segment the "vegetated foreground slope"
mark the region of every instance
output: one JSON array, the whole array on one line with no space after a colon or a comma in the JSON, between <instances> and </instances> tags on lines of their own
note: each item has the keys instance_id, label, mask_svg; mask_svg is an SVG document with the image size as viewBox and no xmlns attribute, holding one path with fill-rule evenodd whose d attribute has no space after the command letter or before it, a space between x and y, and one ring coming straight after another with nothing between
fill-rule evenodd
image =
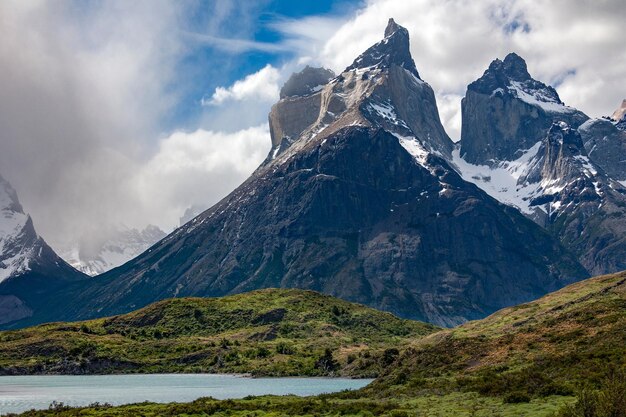
<instances>
[{"instance_id":1,"label":"vegetated foreground slope","mask_svg":"<svg viewBox=\"0 0 626 417\"><path fill-rule=\"evenodd\" d=\"M310 291L269 289L217 299L194 298L165 300L129 314L78 323L55 323L21 330L0 332L0 374L159 372L231 372L278 376L301 375L340 375L369 377L376 376L382 367L394 360L398 354L397 346L437 330L436 326L400 319L390 314Z\"/></svg>"},{"instance_id":2,"label":"vegetated foreground slope","mask_svg":"<svg viewBox=\"0 0 626 417\"><path fill-rule=\"evenodd\" d=\"M513 395L524 398L572 394L581 383L596 384L612 370L626 365L626 272L589 279L569 286L533 302L502 310L483 320L471 322L451 330L443 331L418 341L375 383L371 391L388 395L401 393L413 395L425 389L475 391L487 395Z\"/></svg>"},{"instance_id":3,"label":"vegetated foreground slope","mask_svg":"<svg viewBox=\"0 0 626 417\"><path fill-rule=\"evenodd\" d=\"M594 386L603 380L609 369L623 368L626 348L626 272L589 279L570 286L530 303L502 310L483 320L468 323L454 329L448 329L417 339L394 360L391 354L384 375L363 390L309 398L283 397L262 397L231 401L202 399L186 404L142 404L117 407L100 406L83 409L58 409L24 414L30 416L130 416L141 415L202 416L206 415L257 416L343 415L420 416L551 416L563 406L574 402L573 394L582 383ZM330 311L319 312L327 318L334 308L329 304ZM245 299L246 295L225 298L231 300ZM122 316L126 322L136 316ZM278 305L268 305L267 309L275 309ZM378 328L389 329L380 323ZM251 294L266 294L262 291Z\"/></svg>"}]
</instances>

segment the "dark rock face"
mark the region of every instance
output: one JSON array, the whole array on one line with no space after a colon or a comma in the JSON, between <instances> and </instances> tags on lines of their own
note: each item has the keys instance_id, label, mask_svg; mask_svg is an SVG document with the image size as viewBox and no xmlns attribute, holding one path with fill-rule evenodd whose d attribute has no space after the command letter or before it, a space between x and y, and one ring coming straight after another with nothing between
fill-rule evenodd
<instances>
[{"instance_id":1,"label":"dark rock face","mask_svg":"<svg viewBox=\"0 0 626 417\"><path fill-rule=\"evenodd\" d=\"M529 180L540 184L538 192L534 195L531 205L541 208L547 215L543 219L543 225L561 240L563 244L579 256L580 262L594 275L610 273L626 269L626 192L626 188L610 177L598 166L593 163L588 156L579 133L564 123L555 123L550 130L530 169L526 176Z\"/></svg>"},{"instance_id":2,"label":"dark rock face","mask_svg":"<svg viewBox=\"0 0 626 417\"><path fill-rule=\"evenodd\" d=\"M621 181L626 181L626 131L620 130L617 125L606 119L594 119L583 124L578 130L581 136L590 158L610 176L615 179Z\"/></svg>"},{"instance_id":3,"label":"dark rock face","mask_svg":"<svg viewBox=\"0 0 626 417\"><path fill-rule=\"evenodd\" d=\"M286 164L277 165L258 173L225 199L132 262L101 277L79 297L91 301L72 313L72 317L81 317L117 313L137 308L157 299L175 296L215 296L267 287L293 287L311 289L374 306L403 316L448 325L484 316L504 306L526 301L586 275L574 259L537 226L514 210L502 206L473 186L466 183L439 158L431 157L436 174L416 162L399 143L396 137L380 129L350 127L309 145Z\"/></svg>"},{"instance_id":4,"label":"dark rock face","mask_svg":"<svg viewBox=\"0 0 626 417\"><path fill-rule=\"evenodd\" d=\"M492 62L481 78L470 84L462 103L461 155L470 163L493 165L500 161L515 160L519 155L519 151L527 150L544 138L551 125L558 121L563 121L576 128L589 118L575 109L564 106L557 93L553 88L531 78L524 60L516 54L510 54L502 61L497 59Z\"/></svg>"}]
</instances>

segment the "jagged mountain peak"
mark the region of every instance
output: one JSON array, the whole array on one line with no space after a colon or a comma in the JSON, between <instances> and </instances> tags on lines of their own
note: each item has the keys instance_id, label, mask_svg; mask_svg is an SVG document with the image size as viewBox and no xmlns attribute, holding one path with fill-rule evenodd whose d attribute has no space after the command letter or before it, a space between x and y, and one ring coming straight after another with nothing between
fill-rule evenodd
<instances>
[{"instance_id":1,"label":"jagged mountain peak","mask_svg":"<svg viewBox=\"0 0 626 417\"><path fill-rule=\"evenodd\" d=\"M404 31L406 32L406 36L408 36L408 32L407 29L397 24L393 18L389 18L387 26L384 33L385 38L386 38L393 35L394 34L398 31Z\"/></svg>"},{"instance_id":2,"label":"jagged mountain peak","mask_svg":"<svg viewBox=\"0 0 626 417\"><path fill-rule=\"evenodd\" d=\"M569 107L565 107L558 94L554 88L532 78L528 70L525 60L520 56L515 53L509 53L504 60L496 59L492 61L488 68L480 78L469 85L467 90L472 90L484 94L492 94L497 96L508 95L512 96L532 105L537 106L548 112L561 112L568 111Z\"/></svg>"},{"instance_id":3,"label":"jagged mountain peak","mask_svg":"<svg viewBox=\"0 0 626 417\"><path fill-rule=\"evenodd\" d=\"M24 213L16 192L9 182L0 176L0 282L12 276L28 271L36 242L38 238L33 226L32 221L28 215Z\"/></svg>"},{"instance_id":4,"label":"jagged mountain peak","mask_svg":"<svg viewBox=\"0 0 626 417\"><path fill-rule=\"evenodd\" d=\"M356 59L352 65L317 91L310 94L284 98L274 105L269 116L272 149L263 167L286 161L294 154L309 146L311 141L318 142L347 126L381 127L388 131L406 138L413 138L424 150L444 156L449 156L453 146L441 123L433 90L427 83L420 79L410 54L408 31L391 19L385 32L385 38L368 49Z\"/></svg>"},{"instance_id":5,"label":"jagged mountain peak","mask_svg":"<svg viewBox=\"0 0 626 417\"><path fill-rule=\"evenodd\" d=\"M524 81L532 78L529 73L526 62L523 58L516 53L512 52L507 55L503 61L501 61L501 69L510 79L520 81Z\"/></svg>"},{"instance_id":6,"label":"jagged mountain peak","mask_svg":"<svg viewBox=\"0 0 626 417\"><path fill-rule=\"evenodd\" d=\"M388 68L394 64L403 68L409 71L419 79L421 79L418 72L410 51L409 33L407 29L395 22L393 18L390 18L384 33L384 39L370 47L355 60L345 71L369 68Z\"/></svg>"},{"instance_id":7,"label":"jagged mountain peak","mask_svg":"<svg viewBox=\"0 0 626 417\"><path fill-rule=\"evenodd\" d=\"M585 114L563 103L554 88L532 78L523 59L515 53L509 53L503 61L497 59L492 62L482 76L468 86L466 94L462 102L461 154L469 163L494 166L504 161L514 161L523 153L531 148L538 142L543 140L553 123L562 121L576 129L589 119Z\"/></svg>"}]
</instances>

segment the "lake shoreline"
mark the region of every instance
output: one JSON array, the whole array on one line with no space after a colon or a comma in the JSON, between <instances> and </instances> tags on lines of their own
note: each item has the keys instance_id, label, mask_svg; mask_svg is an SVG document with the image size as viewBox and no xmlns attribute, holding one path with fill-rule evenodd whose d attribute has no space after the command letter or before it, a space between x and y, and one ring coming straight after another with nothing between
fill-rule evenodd
<instances>
[{"instance_id":1,"label":"lake shoreline","mask_svg":"<svg viewBox=\"0 0 626 417\"><path fill-rule=\"evenodd\" d=\"M66 375L10 376L0 377L0 415L25 412L32 409L43 410L55 403L73 407L86 407L94 403L117 405L126 405L146 402L163 404L172 403L186 403L208 397L218 400L234 400L248 397L293 395L303 397L334 393L346 390L358 390L369 384L372 380L341 378L315 377L251 378L237 374L136 374L114 375L88 375L70 376Z\"/></svg>"}]
</instances>

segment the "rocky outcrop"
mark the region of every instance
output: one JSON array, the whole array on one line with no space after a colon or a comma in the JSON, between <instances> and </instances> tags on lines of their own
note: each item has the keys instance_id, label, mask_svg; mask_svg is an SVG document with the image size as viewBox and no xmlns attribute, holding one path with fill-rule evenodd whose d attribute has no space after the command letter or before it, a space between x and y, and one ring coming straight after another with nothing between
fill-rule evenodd
<instances>
[{"instance_id":1,"label":"rocky outcrop","mask_svg":"<svg viewBox=\"0 0 626 417\"><path fill-rule=\"evenodd\" d=\"M591 160L603 169L609 176L626 184L626 131L618 129L617 125L609 120L605 119L594 119L586 122L582 125L578 129Z\"/></svg>"},{"instance_id":2,"label":"rocky outcrop","mask_svg":"<svg viewBox=\"0 0 626 417\"><path fill-rule=\"evenodd\" d=\"M448 158L454 145L441 125L433 89L421 79L410 54L408 31L390 19L384 39L366 50L337 77L328 82L321 90L310 95L285 98L273 107L269 117L272 136L272 149L268 161L278 157L297 140L299 145L294 148L283 159L302 148L309 140L320 135L328 135L350 125L381 126L398 134L418 137L425 149Z\"/></svg>"},{"instance_id":3,"label":"rocky outcrop","mask_svg":"<svg viewBox=\"0 0 626 417\"><path fill-rule=\"evenodd\" d=\"M545 226L554 234L559 237L563 244L579 256L580 261L593 276L620 271L626 269L626 188L610 177L598 166L592 162L588 156L579 133L562 122L553 125L548 134L542 150L537 154L537 170L541 165L540 187L530 204L542 208L548 215ZM527 177L536 176L531 169Z\"/></svg>"},{"instance_id":4,"label":"rocky outcrop","mask_svg":"<svg viewBox=\"0 0 626 417\"><path fill-rule=\"evenodd\" d=\"M543 139L554 122L563 121L576 128L589 118L578 110L564 105L553 88L533 79L528 72L525 60L512 52L502 61L497 59L492 62L481 78L470 84L462 101L462 128L460 154L468 163L494 166L503 161L511 161L517 159L523 151L527 150Z\"/></svg>"},{"instance_id":5,"label":"rocky outcrop","mask_svg":"<svg viewBox=\"0 0 626 417\"><path fill-rule=\"evenodd\" d=\"M325 68L316 68L307 66L300 72L294 73L283 86L280 91L280 99L291 97L307 96L318 91L332 79L336 76L333 71Z\"/></svg>"},{"instance_id":6,"label":"rocky outcrop","mask_svg":"<svg viewBox=\"0 0 626 417\"><path fill-rule=\"evenodd\" d=\"M578 255L580 261L590 273L595 275L614 272L626 269L626 199L626 189L607 174L589 158L580 133L563 122L557 122L551 127L543 141L522 155L519 159L502 163L493 168L483 167L486 171L471 170L471 165L456 161L465 178L490 191L494 197L517 207L530 218L545 228L562 242L565 246ZM506 185L502 187L490 187L491 182ZM508 174L513 181L508 183L503 180Z\"/></svg>"},{"instance_id":7,"label":"rocky outcrop","mask_svg":"<svg viewBox=\"0 0 626 417\"><path fill-rule=\"evenodd\" d=\"M272 147L270 154L271 159L286 149L294 139L300 136L303 131L309 127L318 119L321 106L321 90L334 76L333 71L322 68L314 68L307 66L301 72L293 74L281 89L280 94L280 101L273 106L269 115L269 122Z\"/></svg>"}]
</instances>

